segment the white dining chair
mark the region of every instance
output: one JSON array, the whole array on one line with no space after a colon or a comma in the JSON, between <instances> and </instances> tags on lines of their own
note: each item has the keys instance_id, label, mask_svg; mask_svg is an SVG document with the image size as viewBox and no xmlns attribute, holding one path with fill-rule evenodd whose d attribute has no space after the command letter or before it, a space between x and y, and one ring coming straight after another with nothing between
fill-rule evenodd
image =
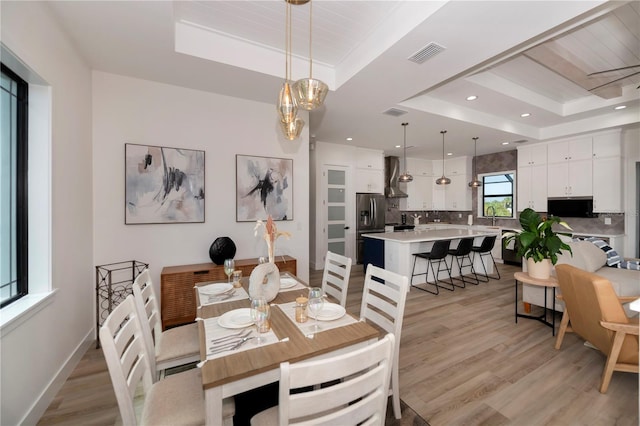
<instances>
[{"instance_id":1,"label":"white dining chair","mask_svg":"<svg viewBox=\"0 0 640 426\"><path fill-rule=\"evenodd\" d=\"M385 425L385 420L392 358L395 338L392 334L387 334L384 338L371 345L328 358L291 364L287 362L280 364L279 397L279 405L260 412L251 419L251 426L311 424L316 425L344 425L348 424Z\"/></svg>"},{"instance_id":2,"label":"white dining chair","mask_svg":"<svg viewBox=\"0 0 640 426\"><path fill-rule=\"evenodd\" d=\"M200 369L193 369L170 375L164 379L154 383L150 360L142 333L142 322L137 312L133 295L130 295L114 309L104 322L99 332L101 344L114 389L123 425L200 425L205 423L205 402ZM235 408L233 398L223 400L223 413L225 425L232 425ZM137 420L134 398L139 396L138 388L141 383L144 397L140 418Z\"/></svg>"},{"instance_id":3,"label":"white dining chair","mask_svg":"<svg viewBox=\"0 0 640 426\"><path fill-rule=\"evenodd\" d=\"M149 270L145 269L134 281L132 286L136 304L136 308L141 319L147 319L142 322L142 330L146 347L150 356L151 369L157 373L153 376L156 381L166 369L200 361L200 347L197 323L188 324L175 327L162 331L161 314L158 305L158 301L151 280Z\"/></svg>"},{"instance_id":4,"label":"white dining chair","mask_svg":"<svg viewBox=\"0 0 640 426\"><path fill-rule=\"evenodd\" d=\"M327 251L324 270L322 281L322 288L324 293L329 295L340 301L340 304L344 307L346 306L347 294L351 268L352 263L352 259L329 251Z\"/></svg>"},{"instance_id":5,"label":"white dining chair","mask_svg":"<svg viewBox=\"0 0 640 426\"><path fill-rule=\"evenodd\" d=\"M398 365L399 361L399 352L403 319L406 298L408 290L408 277L368 264L366 272L360 314L360 318L372 323L395 336L395 343L392 367L390 395L392 395L394 416L397 420L401 418Z\"/></svg>"}]
</instances>

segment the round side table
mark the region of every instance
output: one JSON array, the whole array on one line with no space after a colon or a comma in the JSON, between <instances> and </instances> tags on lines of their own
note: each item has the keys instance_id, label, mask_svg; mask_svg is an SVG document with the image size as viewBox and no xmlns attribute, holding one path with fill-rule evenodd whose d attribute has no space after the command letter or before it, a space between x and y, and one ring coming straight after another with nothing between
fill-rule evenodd
<instances>
[{"instance_id":1,"label":"round side table","mask_svg":"<svg viewBox=\"0 0 640 426\"><path fill-rule=\"evenodd\" d=\"M552 328L552 336L555 336L555 312L553 307L549 308L547 306L547 289L551 288L553 295L554 306L555 304L556 289L558 286L557 278L552 276L547 279L532 278L527 272L514 272L515 288L515 322L517 323L519 317L522 318L533 319L539 321ZM526 284L544 287L544 311L542 315L538 316L522 314L518 312L518 282ZM548 311L551 311L551 323L547 319Z\"/></svg>"}]
</instances>

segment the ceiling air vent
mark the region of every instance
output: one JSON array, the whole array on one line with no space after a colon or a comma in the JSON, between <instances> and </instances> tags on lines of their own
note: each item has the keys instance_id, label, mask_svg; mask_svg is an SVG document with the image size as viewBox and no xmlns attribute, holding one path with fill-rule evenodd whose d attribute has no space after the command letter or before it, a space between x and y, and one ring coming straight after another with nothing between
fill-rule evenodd
<instances>
[{"instance_id":1,"label":"ceiling air vent","mask_svg":"<svg viewBox=\"0 0 640 426\"><path fill-rule=\"evenodd\" d=\"M405 114L409 112L407 111L395 108L390 108L386 110L382 113L384 114L396 117L397 117Z\"/></svg>"},{"instance_id":2,"label":"ceiling air vent","mask_svg":"<svg viewBox=\"0 0 640 426\"><path fill-rule=\"evenodd\" d=\"M523 140L518 140L512 142L515 144L519 144L528 142L528 140L522 139Z\"/></svg>"},{"instance_id":3,"label":"ceiling air vent","mask_svg":"<svg viewBox=\"0 0 640 426\"><path fill-rule=\"evenodd\" d=\"M445 50L446 48L434 42L431 42L408 58L409 60L418 64L421 64L432 57Z\"/></svg>"}]
</instances>

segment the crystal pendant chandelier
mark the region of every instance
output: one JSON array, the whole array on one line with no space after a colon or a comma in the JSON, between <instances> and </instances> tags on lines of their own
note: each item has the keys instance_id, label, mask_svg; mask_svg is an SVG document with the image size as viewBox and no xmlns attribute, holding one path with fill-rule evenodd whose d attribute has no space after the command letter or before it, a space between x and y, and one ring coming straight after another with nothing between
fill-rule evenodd
<instances>
[{"instance_id":1,"label":"crystal pendant chandelier","mask_svg":"<svg viewBox=\"0 0 640 426\"><path fill-rule=\"evenodd\" d=\"M409 174L407 170L406 149L406 127L407 127L409 123L402 123L401 125L403 126L404 130L404 163L405 171L399 176L398 181L403 183L412 182L413 180L413 176Z\"/></svg>"},{"instance_id":2,"label":"crystal pendant chandelier","mask_svg":"<svg viewBox=\"0 0 640 426\"><path fill-rule=\"evenodd\" d=\"M473 175L474 177L472 181L468 183L468 186L472 188L477 188L482 186L482 182L478 180L476 171L477 153L477 143L478 137L473 137L474 143L474 148L473 169Z\"/></svg>"},{"instance_id":3,"label":"crystal pendant chandelier","mask_svg":"<svg viewBox=\"0 0 640 426\"><path fill-rule=\"evenodd\" d=\"M277 109L280 119L280 125L284 135L289 140L293 140L299 137L304 126L304 121L297 117L298 107L290 79L291 68L291 3L287 1L286 5L285 22L286 20L285 31L285 80L281 88L278 98Z\"/></svg>"},{"instance_id":4,"label":"crystal pendant chandelier","mask_svg":"<svg viewBox=\"0 0 640 426\"><path fill-rule=\"evenodd\" d=\"M442 134L442 165L443 173L442 177L436 180L435 183L439 185L447 185L451 183L451 179L447 178L444 173L445 167L445 143L444 139L447 132L446 130L442 130L440 133Z\"/></svg>"},{"instance_id":5,"label":"crystal pendant chandelier","mask_svg":"<svg viewBox=\"0 0 640 426\"><path fill-rule=\"evenodd\" d=\"M306 110L312 110L322 105L328 92L328 85L317 79L313 79L312 74L312 1L309 1L309 77L298 80L293 85L294 93L299 106ZM299 0L285 0L289 2Z\"/></svg>"}]
</instances>

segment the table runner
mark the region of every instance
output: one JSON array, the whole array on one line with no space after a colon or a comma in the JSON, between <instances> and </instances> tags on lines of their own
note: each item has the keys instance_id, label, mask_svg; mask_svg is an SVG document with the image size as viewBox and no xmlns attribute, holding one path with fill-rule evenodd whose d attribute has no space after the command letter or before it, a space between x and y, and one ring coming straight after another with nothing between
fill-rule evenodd
<instances>
[{"instance_id":1,"label":"table runner","mask_svg":"<svg viewBox=\"0 0 640 426\"><path fill-rule=\"evenodd\" d=\"M291 302L287 303L277 305L286 315L288 319L296 325L303 335L310 337L314 334L313 328L315 321L313 318L309 317L308 321L304 323L299 323L295 321L295 302ZM320 332L356 323L359 321L351 316L347 312L344 316L338 319L330 321L326 321L318 320L318 324L320 328Z\"/></svg>"},{"instance_id":2,"label":"table runner","mask_svg":"<svg viewBox=\"0 0 640 426\"><path fill-rule=\"evenodd\" d=\"M200 318L196 319L204 322L205 336L205 343L207 350L207 360L225 356L247 350L265 346L283 341L287 341L288 337L279 341L273 330L260 335L262 341L258 347L254 341L257 339L258 333L253 325L243 329L230 329L222 327L218 323L218 317L204 319ZM235 334L250 329L253 339L249 340L235 350L225 350L214 354L210 354L212 345L210 341ZM201 362L198 366L200 367L205 363Z\"/></svg>"}]
</instances>

